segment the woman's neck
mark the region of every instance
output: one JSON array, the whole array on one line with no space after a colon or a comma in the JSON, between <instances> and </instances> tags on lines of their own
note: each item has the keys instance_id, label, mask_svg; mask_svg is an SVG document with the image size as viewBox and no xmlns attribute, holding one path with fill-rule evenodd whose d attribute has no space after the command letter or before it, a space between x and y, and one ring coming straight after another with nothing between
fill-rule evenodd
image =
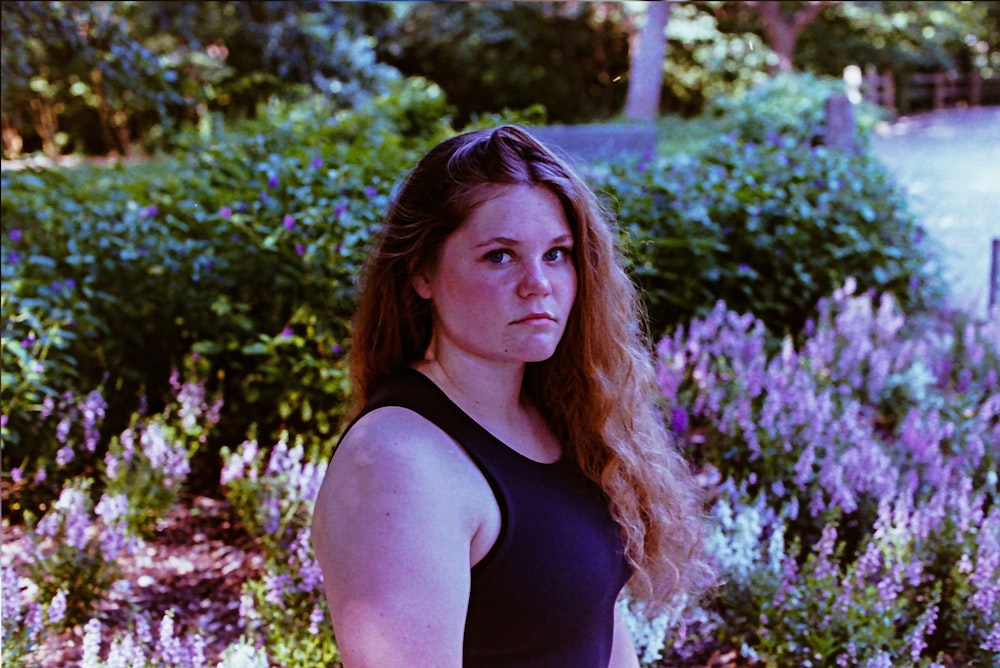
<instances>
[{"instance_id":1,"label":"woman's neck","mask_svg":"<svg viewBox=\"0 0 1000 668\"><path fill-rule=\"evenodd\" d=\"M524 365L496 364L463 358L448 357L444 358L433 355L429 352L425 359L415 365L416 369L431 378L446 395L468 414L482 422L493 422L499 419L513 419L524 411L522 400L522 386L524 374Z\"/></svg>"}]
</instances>

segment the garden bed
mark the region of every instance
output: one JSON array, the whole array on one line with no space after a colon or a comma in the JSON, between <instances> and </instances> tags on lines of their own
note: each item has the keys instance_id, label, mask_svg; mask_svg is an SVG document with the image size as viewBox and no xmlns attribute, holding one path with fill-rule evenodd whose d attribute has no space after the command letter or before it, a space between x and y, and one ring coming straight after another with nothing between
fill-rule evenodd
<instances>
[{"instance_id":1,"label":"garden bed","mask_svg":"<svg viewBox=\"0 0 1000 668\"><path fill-rule=\"evenodd\" d=\"M158 621L169 611L174 611L180 624L198 629L206 638L205 657L214 666L226 649L237 642L243 632L239 614L242 586L245 581L260 576L264 559L255 541L245 530L229 504L221 500L198 496L185 498L158 522L155 534L137 552L120 557L121 578L98 607L97 614L108 638L128 630L136 616ZM31 659L38 668L61 668L68 665L79 665L82 657L84 629L83 625L67 630L46 633ZM3 522L3 564L27 558L24 527Z\"/></svg>"}]
</instances>

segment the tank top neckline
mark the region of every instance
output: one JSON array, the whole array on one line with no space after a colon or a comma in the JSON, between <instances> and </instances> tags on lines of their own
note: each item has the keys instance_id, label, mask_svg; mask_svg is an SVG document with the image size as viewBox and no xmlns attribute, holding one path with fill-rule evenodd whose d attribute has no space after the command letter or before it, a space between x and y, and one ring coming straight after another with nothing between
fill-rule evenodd
<instances>
[{"instance_id":1,"label":"tank top neckline","mask_svg":"<svg viewBox=\"0 0 1000 668\"><path fill-rule=\"evenodd\" d=\"M519 452L496 436L461 408L429 377L420 371L411 367L406 367L405 372L420 379L436 393L452 408L473 424L492 441L516 458L531 465L548 469L555 469L565 465L567 459L562 452L557 460L550 462L544 462L533 459Z\"/></svg>"}]
</instances>

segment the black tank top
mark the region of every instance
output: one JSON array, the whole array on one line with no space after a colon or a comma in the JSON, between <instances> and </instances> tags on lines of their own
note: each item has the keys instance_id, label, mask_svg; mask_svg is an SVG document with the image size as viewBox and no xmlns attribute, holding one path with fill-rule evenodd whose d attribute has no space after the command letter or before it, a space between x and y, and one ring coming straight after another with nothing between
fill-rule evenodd
<instances>
[{"instance_id":1,"label":"black tank top","mask_svg":"<svg viewBox=\"0 0 1000 668\"><path fill-rule=\"evenodd\" d=\"M499 441L453 403L429 378L414 370L408 370L383 382L358 418L379 407L394 406L410 409L445 431L463 447L484 474L499 504L503 524L494 547L471 570L471 589L463 648L463 666L470 668L607 668L611 657L616 597L631 575L617 524L611 519L605 495L564 458L550 465L528 459Z\"/></svg>"}]
</instances>

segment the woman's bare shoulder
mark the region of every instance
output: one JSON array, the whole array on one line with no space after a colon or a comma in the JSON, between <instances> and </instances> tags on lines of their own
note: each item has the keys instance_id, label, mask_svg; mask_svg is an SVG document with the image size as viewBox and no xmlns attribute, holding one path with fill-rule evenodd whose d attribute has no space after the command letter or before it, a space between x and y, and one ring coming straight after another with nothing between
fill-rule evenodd
<instances>
[{"instance_id":1,"label":"woman's bare shoulder","mask_svg":"<svg viewBox=\"0 0 1000 668\"><path fill-rule=\"evenodd\" d=\"M333 463L343 462L345 466L366 466L375 465L387 474L391 474L393 469L399 468L412 473L429 466L433 472L437 467L452 465L464 455L460 447L445 432L425 418L407 408L389 406L377 409L365 415L354 424L344 437L337 450Z\"/></svg>"},{"instance_id":2,"label":"woman's bare shoulder","mask_svg":"<svg viewBox=\"0 0 1000 668\"><path fill-rule=\"evenodd\" d=\"M367 511L378 507L411 516L417 521L447 512L455 513L463 526L478 522L492 498L488 485L464 449L441 429L420 415L401 407L384 407L365 415L353 425L343 439L334 455L317 500L317 507L328 513L355 507L359 500L365 499L370 505Z\"/></svg>"}]
</instances>

